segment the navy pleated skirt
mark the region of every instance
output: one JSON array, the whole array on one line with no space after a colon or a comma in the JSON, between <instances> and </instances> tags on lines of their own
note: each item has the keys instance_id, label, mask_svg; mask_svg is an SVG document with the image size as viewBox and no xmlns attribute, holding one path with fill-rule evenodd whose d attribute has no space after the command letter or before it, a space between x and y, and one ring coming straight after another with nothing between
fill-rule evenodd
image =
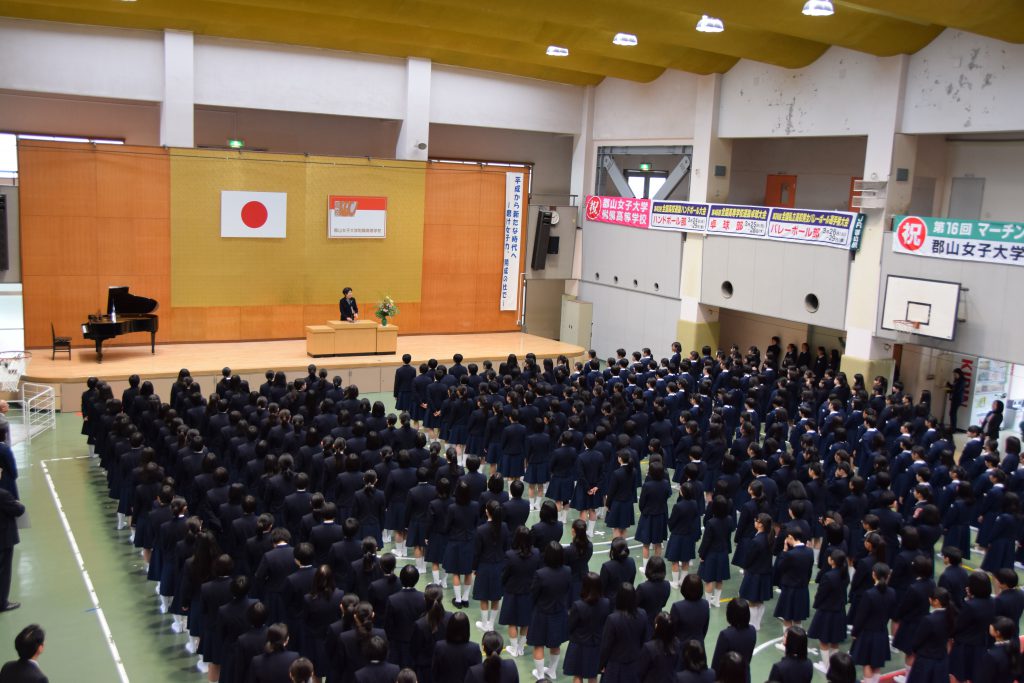
<instances>
[{"instance_id":1,"label":"navy pleated skirt","mask_svg":"<svg viewBox=\"0 0 1024 683\"><path fill-rule=\"evenodd\" d=\"M762 603L772 599L774 594L773 590L772 577L770 573L760 574L753 574L748 572L744 574L739 590L739 596L744 599L751 602Z\"/></svg>"},{"instance_id":2,"label":"navy pleated skirt","mask_svg":"<svg viewBox=\"0 0 1024 683\"><path fill-rule=\"evenodd\" d=\"M600 646L597 644L589 645L570 642L566 651L563 667L563 673L568 677L597 678L599 674Z\"/></svg>"},{"instance_id":3,"label":"navy pleated skirt","mask_svg":"<svg viewBox=\"0 0 1024 683\"><path fill-rule=\"evenodd\" d=\"M520 594L516 593L510 593L505 595L501 607L498 619L498 624L508 626L528 627L531 622L533 610L533 600L529 593Z\"/></svg>"},{"instance_id":4,"label":"navy pleated skirt","mask_svg":"<svg viewBox=\"0 0 1024 683\"><path fill-rule=\"evenodd\" d=\"M566 502L572 499L574 487L574 480L568 477L554 476L549 481L545 496L552 500L560 502Z\"/></svg>"},{"instance_id":5,"label":"navy pleated skirt","mask_svg":"<svg viewBox=\"0 0 1024 683\"><path fill-rule=\"evenodd\" d=\"M891 657L888 635L884 632L867 632L857 637L850 649L850 654L853 659L854 663L862 666L866 665L876 669L882 667Z\"/></svg>"},{"instance_id":6,"label":"navy pleated skirt","mask_svg":"<svg viewBox=\"0 0 1024 683\"><path fill-rule=\"evenodd\" d=\"M810 616L810 601L807 587L794 588L788 587L782 587L775 609L773 613L775 617L788 621L802 621Z\"/></svg>"},{"instance_id":7,"label":"navy pleated skirt","mask_svg":"<svg viewBox=\"0 0 1024 683\"><path fill-rule=\"evenodd\" d=\"M534 612L531 619L527 636L527 644L534 647L543 647L552 648L559 647L568 640L568 614L561 611L553 614Z\"/></svg>"},{"instance_id":8,"label":"navy pleated skirt","mask_svg":"<svg viewBox=\"0 0 1024 683\"><path fill-rule=\"evenodd\" d=\"M730 576L729 560L728 553L724 552L714 552L707 555L705 559L701 561L698 571L701 580L707 583L718 582L728 580Z\"/></svg>"},{"instance_id":9,"label":"navy pleated skirt","mask_svg":"<svg viewBox=\"0 0 1024 683\"><path fill-rule=\"evenodd\" d=\"M429 535L425 555L426 562L441 564L444 560L447 543L447 536L439 532L434 532Z\"/></svg>"},{"instance_id":10,"label":"navy pleated skirt","mask_svg":"<svg viewBox=\"0 0 1024 683\"><path fill-rule=\"evenodd\" d=\"M663 514L655 515L649 515L641 514L635 536L636 540L644 545L659 544L663 543L667 537L667 516Z\"/></svg>"},{"instance_id":11,"label":"navy pleated skirt","mask_svg":"<svg viewBox=\"0 0 1024 683\"><path fill-rule=\"evenodd\" d=\"M483 601L496 601L503 598L503 589L501 581L501 575L506 563L502 562L488 563L481 562L476 571L472 591L472 599Z\"/></svg>"},{"instance_id":12,"label":"navy pleated skirt","mask_svg":"<svg viewBox=\"0 0 1024 683\"><path fill-rule=\"evenodd\" d=\"M624 529L632 526L635 521L633 502L623 501L612 501L607 513L605 521L606 525L610 528L617 529Z\"/></svg>"},{"instance_id":13,"label":"navy pleated skirt","mask_svg":"<svg viewBox=\"0 0 1024 683\"><path fill-rule=\"evenodd\" d=\"M946 659L930 659L918 656L916 657L907 677L906 683L948 683L949 679L950 671L948 663Z\"/></svg>"},{"instance_id":14,"label":"navy pleated skirt","mask_svg":"<svg viewBox=\"0 0 1024 683\"><path fill-rule=\"evenodd\" d=\"M449 574L468 575L472 573L473 569L474 543L471 541L455 541L449 540L446 546L444 554L443 565L444 570Z\"/></svg>"},{"instance_id":15,"label":"navy pleated skirt","mask_svg":"<svg viewBox=\"0 0 1024 683\"><path fill-rule=\"evenodd\" d=\"M665 553L666 560L673 562L688 562L692 560L696 557L696 545L699 538L698 534L674 534L670 536Z\"/></svg>"},{"instance_id":16,"label":"navy pleated skirt","mask_svg":"<svg viewBox=\"0 0 1024 683\"><path fill-rule=\"evenodd\" d=\"M835 644L844 642L847 637L847 624L846 615L841 611L832 611L816 610L808 631L808 637L819 640L824 643Z\"/></svg>"}]
</instances>

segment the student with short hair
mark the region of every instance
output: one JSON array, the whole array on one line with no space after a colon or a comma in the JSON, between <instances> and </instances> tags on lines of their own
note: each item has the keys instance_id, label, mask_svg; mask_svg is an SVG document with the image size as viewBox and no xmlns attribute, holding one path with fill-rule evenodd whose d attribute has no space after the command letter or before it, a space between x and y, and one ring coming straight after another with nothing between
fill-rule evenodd
<instances>
[{"instance_id":1,"label":"student with short hair","mask_svg":"<svg viewBox=\"0 0 1024 683\"><path fill-rule=\"evenodd\" d=\"M48 683L48 679L39 667L38 660L45 650L45 632L38 624L30 624L21 630L13 641L19 659L6 662L0 670L0 682L21 683Z\"/></svg>"}]
</instances>

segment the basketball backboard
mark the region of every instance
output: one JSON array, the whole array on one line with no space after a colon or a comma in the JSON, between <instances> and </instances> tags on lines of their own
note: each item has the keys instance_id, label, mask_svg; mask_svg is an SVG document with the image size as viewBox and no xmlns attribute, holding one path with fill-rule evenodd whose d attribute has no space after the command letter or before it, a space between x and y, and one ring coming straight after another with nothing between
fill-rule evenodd
<instances>
[{"instance_id":1,"label":"basketball backboard","mask_svg":"<svg viewBox=\"0 0 1024 683\"><path fill-rule=\"evenodd\" d=\"M882 309L881 329L898 331L897 321L909 321L917 324L913 334L951 341L954 337L958 316L958 311L961 283L888 275Z\"/></svg>"}]
</instances>

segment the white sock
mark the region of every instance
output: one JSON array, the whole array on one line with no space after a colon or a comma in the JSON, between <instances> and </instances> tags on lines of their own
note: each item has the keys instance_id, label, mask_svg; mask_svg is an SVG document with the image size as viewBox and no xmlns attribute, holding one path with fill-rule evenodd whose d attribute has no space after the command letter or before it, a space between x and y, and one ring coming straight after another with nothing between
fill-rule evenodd
<instances>
[{"instance_id":1,"label":"white sock","mask_svg":"<svg viewBox=\"0 0 1024 683\"><path fill-rule=\"evenodd\" d=\"M424 557L418 557L415 562L417 570L419 571L421 575L426 573L426 563Z\"/></svg>"},{"instance_id":2,"label":"white sock","mask_svg":"<svg viewBox=\"0 0 1024 683\"><path fill-rule=\"evenodd\" d=\"M440 572L440 583L443 587L447 587L448 583L448 576L446 572L442 569Z\"/></svg>"},{"instance_id":3,"label":"white sock","mask_svg":"<svg viewBox=\"0 0 1024 683\"><path fill-rule=\"evenodd\" d=\"M714 603L714 596L713 592L711 593L705 592L704 595L705 599L709 604L713 605Z\"/></svg>"},{"instance_id":4,"label":"white sock","mask_svg":"<svg viewBox=\"0 0 1024 683\"><path fill-rule=\"evenodd\" d=\"M542 658L540 659L534 659L534 667L533 674L536 679L543 679L545 675L544 672L544 659Z\"/></svg>"},{"instance_id":5,"label":"white sock","mask_svg":"<svg viewBox=\"0 0 1024 683\"><path fill-rule=\"evenodd\" d=\"M527 645L526 640L526 636L520 636L515 640L516 644L517 650L520 655L524 654Z\"/></svg>"},{"instance_id":6,"label":"white sock","mask_svg":"<svg viewBox=\"0 0 1024 683\"><path fill-rule=\"evenodd\" d=\"M765 609L763 604L759 606L750 606L751 616L751 625L753 625L756 630L760 630Z\"/></svg>"},{"instance_id":7,"label":"white sock","mask_svg":"<svg viewBox=\"0 0 1024 683\"><path fill-rule=\"evenodd\" d=\"M814 561L815 566L817 566L819 559L820 552L820 548L812 548Z\"/></svg>"},{"instance_id":8,"label":"white sock","mask_svg":"<svg viewBox=\"0 0 1024 683\"><path fill-rule=\"evenodd\" d=\"M830 661L831 649L821 648L820 652L822 663L827 673L830 665Z\"/></svg>"},{"instance_id":9,"label":"white sock","mask_svg":"<svg viewBox=\"0 0 1024 683\"><path fill-rule=\"evenodd\" d=\"M490 630L488 625L490 616L490 610L486 609L481 609L481 622L483 625L485 630Z\"/></svg>"},{"instance_id":10,"label":"white sock","mask_svg":"<svg viewBox=\"0 0 1024 683\"><path fill-rule=\"evenodd\" d=\"M551 655L551 663L549 669L552 675L552 678L556 678L558 674L558 667L561 656L561 653Z\"/></svg>"},{"instance_id":11,"label":"white sock","mask_svg":"<svg viewBox=\"0 0 1024 683\"><path fill-rule=\"evenodd\" d=\"M458 584L453 586L454 594L456 602L461 602L463 598L462 595L462 586Z\"/></svg>"},{"instance_id":12,"label":"white sock","mask_svg":"<svg viewBox=\"0 0 1024 683\"><path fill-rule=\"evenodd\" d=\"M671 582L674 587L679 584L681 579L679 570L671 570Z\"/></svg>"},{"instance_id":13,"label":"white sock","mask_svg":"<svg viewBox=\"0 0 1024 683\"><path fill-rule=\"evenodd\" d=\"M390 543L392 539L392 535L390 531L385 530L382 535L382 541L385 543Z\"/></svg>"},{"instance_id":14,"label":"white sock","mask_svg":"<svg viewBox=\"0 0 1024 683\"><path fill-rule=\"evenodd\" d=\"M587 531L588 537L593 537L596 527L596 520L589 520L587 523Z\"/></svg>"},{"instance_id":15,"label":"white sock","mask_svg":"<svg viewBox=\"0 0 1024 683\"><path fill-rule=\"evenodd\" d=\"M565 523L567 520L567 510L562 509L564 510L559 511L557 517L558 521Z\"/></svg>"},{"instance_id":16,"label":"white sock","mask_svg":"<svg viewBox=\"0 0 1024 683\"><path fill-rule=\"evenodd\" d=\"M117 519L117 529L119 530L125 528L125 513L116 513Z\"/></svg>"},{"instance_id":17,"label":"white sock","mask_svg":"<svg viewBox=\"0 0 1024 683\"><path fill-rule=\"evenodd\" d=\"M442 585L440 576L441 572L435 569L436 570L432 570L432 575L433 583L438 585Z\"/></svg>"},{"instance_id":18,"label":"white sock","mask_svg":"<svg viewBox=\"0 0 1024 683\"><path fill-rule=\"evenodd\" d=\"M713 593L713 597L716 604L720 604L722 589L714 589Z\"/></svg>"}]
</instances>

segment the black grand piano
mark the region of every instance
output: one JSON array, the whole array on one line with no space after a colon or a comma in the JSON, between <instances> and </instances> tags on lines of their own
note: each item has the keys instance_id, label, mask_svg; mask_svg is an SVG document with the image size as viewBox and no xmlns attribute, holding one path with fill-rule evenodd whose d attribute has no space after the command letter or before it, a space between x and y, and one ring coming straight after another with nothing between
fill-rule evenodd
<instances>
[{"instance_id":1,"label":"black grand piano","mask_svg":"<svg viewBox=\"0 0 1024 683\"><path fill-rule=\"evenodd\" d=\"M105 340L121 335L136 332L149 332L151 336L151 352L155 354L155 336L158 329L159 317L152 313L160 306L156 300L131 294L127 286L112 286L108 290L107 315L90 315L87 322L81 325L84 338L94 340L98 359L101 364L103 356L102 345Z\"/></svg>"}]
</instances>

